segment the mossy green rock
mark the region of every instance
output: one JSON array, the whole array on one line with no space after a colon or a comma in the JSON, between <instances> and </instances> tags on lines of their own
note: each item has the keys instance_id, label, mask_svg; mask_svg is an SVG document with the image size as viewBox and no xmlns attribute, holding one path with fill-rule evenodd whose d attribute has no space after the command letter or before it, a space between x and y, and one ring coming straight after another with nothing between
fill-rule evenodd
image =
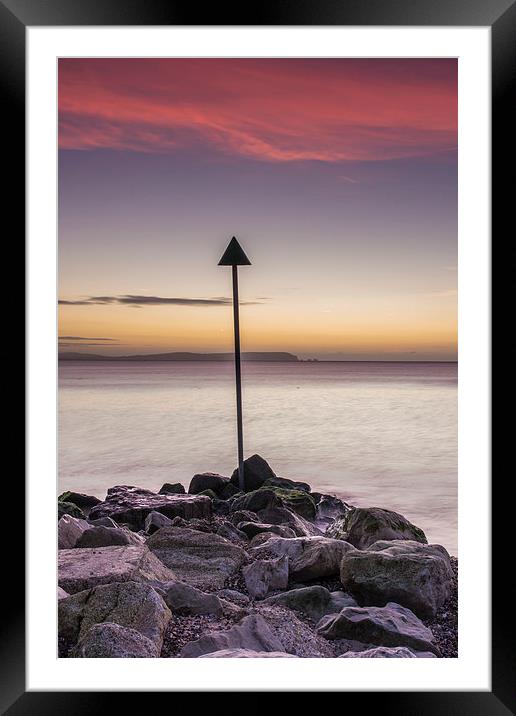
<instances>
[{"instance_id":1,"label":"mossy green rock","mask_svg":"<svg viewBox=\"0 0 516 716\"><path fill-rule=\"evenodd\" d=\"M76 518L81 519L86 519L85 515L82 510L73 503L64 501L62 500L58 500L58 522L63 515L69 515Z\"/></svg>"},{"instance_id":2,"label":"mossy green rock","mask_svg":"<svg viewBox=\"0 0 516 716\"><path fill-rule=\"evenodd\" d=\"M372 507L373 508L355 508L345 515L336 519L326 530L326 536L333 538L345 540L359 549L365 549L379 540L409 540L426 544L427 540L423 530L413 524L403 516L390 510Z\"/></svg>"},{"instance_id":3,"label":"mossy green rock","mask_svg":"<svg viewBox=\"0 0 516 716\"><path fill-rule=\"evenodd\" d=\"M308 493L302 491L278 488L279 487L263 487L232 500L231 511L244 510L248 510L252 512L256 512L274 507L284 507L309 520L314 519L316 514L316 506L314 501Z\"/></svg>"},{"instance_id":4,"label":"mossy green rock","mask_svg":"<svg viewBox=\"0 0 516 716\"><path fill-rule=\"evenodd\" d=\"M280 499L283 505L304 518L311 520L315 519L316 513L316 504L312 497L305 491L290 489L285 489L277 487L263 488L265 489L271 489Z\"/></svg>"}]
</instances>

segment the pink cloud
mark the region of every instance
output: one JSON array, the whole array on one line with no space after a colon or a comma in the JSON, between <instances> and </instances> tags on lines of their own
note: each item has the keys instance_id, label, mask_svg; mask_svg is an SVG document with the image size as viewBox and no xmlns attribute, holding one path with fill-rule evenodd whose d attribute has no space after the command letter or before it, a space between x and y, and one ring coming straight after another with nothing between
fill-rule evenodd
<instances>
[{"instance_id":1,"label":"pink cloud","mask_svg":"<svg viewBox=\"0 0 516 716\"><path fill-rule=\"evenodd\" d=\"M204 144L232 155L277 162L304 160L338 161L387 159L417 156L455 149L457 141L457 107L456 62L452 60L326 60L226 59L64 59L59 61L59 147L66 149L114 149L154 153L169 153L177 149Z\"/></svg>"}]
</instances>

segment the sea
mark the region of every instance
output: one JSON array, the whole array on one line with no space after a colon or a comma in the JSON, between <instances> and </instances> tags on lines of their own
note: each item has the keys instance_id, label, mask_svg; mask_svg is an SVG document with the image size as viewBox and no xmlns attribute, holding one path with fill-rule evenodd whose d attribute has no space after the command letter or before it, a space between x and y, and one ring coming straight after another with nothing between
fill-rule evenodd
<instances>
[{"instance_id":1,"label":"sea","mask_svg":"<svg viewBox=\"0 0 516 716\"><path fill-rule=\"evenodd\" d=\"M318 362L247 362L242 364L245 456L257 453L267 460L278 476L309 482L313 490L334 494L357 506L378 506L398 511L424 530L430 542L443 544L451 554L457 555L457 363L407 362ZM157 491L164 482L180 482L187 488L193 474L211 471L230 476L236 465L236 419L234 369L232 362L186 362L61 361L59 366L58 491L73 490L104 498L108 487L121 484L140 486Z\"/></svg>"}]
</instances>

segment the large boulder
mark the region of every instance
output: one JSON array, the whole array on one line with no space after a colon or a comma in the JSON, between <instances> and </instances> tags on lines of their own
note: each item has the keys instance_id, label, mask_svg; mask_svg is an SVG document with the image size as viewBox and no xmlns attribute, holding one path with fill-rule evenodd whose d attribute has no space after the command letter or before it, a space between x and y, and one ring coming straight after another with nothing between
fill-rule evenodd
<instances>
[{"instance_id":1,"label":"large boulder","mask_svg":"<svg viewBox=\"0 0 516 716\"><path fill-rule=\"evenodd\" d=\"M216 533L220 536L232 542L236 542L238 544L245 543L248 541L248 537L246 533L234 526L231 522L228 521L223 523L217 528Z\"/></svg>"},{"instance_id":2,"label":"large boulder","mask_svg":"<svg viewBox=\"0 0 516 716\"><path fill-rule=\"evenodd\" d=\"M92 509L89 517L93 519L108 516L117 522L129 524L136 530L144 529L145 517L154 510L171 518L179 516L185 519L211 517L211 501L208 497L196 495L166 494L157 494L142 488L122 485L113 487L108 490L106 500Z\"/></svg>"},{"instance_id":3,"label":"large boulder","mask_svg":"<svg viewBox=\"0 0 516 716\"><path fill-rule=\"evenodd\" d=\"M260 652L284 652L283 645L270 629L261 615L251 615L246 617L238 624L226 631L209 632L197 640L187 643L183 648L180 654L181 658L192 658L226 649L248 649Z\"/></svg>"},{"instance_id":4,"label":"large boulder","mask_svg":"<svg viewBox=\"0 0 516 716\"><path fill-rule=\"evenodd\" d=\"M318 622L325 614L334 614L340 611L344 606L357 606L356 601L349 595L347 595L343 592L330 592L329 590L319 585L315 585L290 590L286 592L268 597L262 601L264 604L275 605L285 607L301 613L313 621Z\"/></svg>"},{"instance_id":5,"label":"large boulder","mask_svg":"<svg viewBox=\"0 0 516 716\"><path fill-rule=\"evenodd\" d=\"M203 492L206 490L211 490L217 497L229 482L229 478L216 473L205 473L195 474L192 478L188 490L188 494L198 494Z\"/></svg>"},{"instance_id":6,"label":"large boulder","mask_svg":"<svg viewBox=\"0 0 516 716\"><path fill-rule=\"evenodd\" d=\"M339 574L340 564L345 553L356 550L346 542L317 536L311 537L300 537L291 539L273 536L267 540L257 547L252 547L249 551L252 556L258 558L272 554L279 556L285 555L289 557L289 575L295 581L302 581L333 576Z\"/></svg>"},{"instance_id":7,"label":"large boulder","mask_svg":"<svg viewBox=\"0 0 516 716\"><path fill-rule=\"evenodd\" d=\"M176 527L171 527L159 530L149 537L146 543L147 547L168 567L176 574L177 578L196 587L218 589L223 588L227 579L235 574L247 560L247 555L242 548L215 534L202 532L186 528Z\"/></svg>"},{"instance_id":8,"label":"large boulder","mask_svg":"<svg viewBox=\"0 0 516 716\"><path fill-rule=\"evenodd\" d=\"M256 602L255 607L260 615L265 621L271 631L283 645L282 651L304 658L324 658L333 657L335 652L334 645L316 633L312 625L308 623L292 610L276 605L269 605L262 602Z\"/></svg>"},{"instance_id":9,"label":"large boulder","mask_svg":"<svg viewBox=\"0 0 516 716\"><path fill-rule=\"evenodd\" d=\"M289 576L288 557L283 556L270 560L257 560L248 565L243 568L242 573L248 592L254 598L260 599L266 596L270 592L287 588Z\"/></svg>"},{"instance_id":10,"label":"large boulder","mask_svg":"<svg viewBox=\"0 0 516 716\"><path fill-rule=\"evenodd\" d=\"M349 651L342 654L337 658L436 658L435 654L430 652L418 652L406 647L390 647L380 646L356 652Z\"/></svg>"},{"instance_id":11,"label":"large boulder","mask_svg":"<svg viewBox=\"0 0 516 716\"><path fill-rule=\"evenodd\" d=\"M149 639L134 629L121 626L119 624L106 622L94 625L83 637L71 651L70 656L74 658L155 658L159 657L159 652L155 644Z\"/></svg>"},{"instance_id":12,"label":"large boulder","mask_svg":"<svg viewBox=\"0 0 516 716\"><path fill-rule=\"evenodd\" d=\"M384 607L344 607L339 614L330 615L323 617L316 627L317 633L327 639L350 639L365 643L386 646L406 646L419 651L429 651L439 656L440 652L435 643L433 634L417 617L413 612L395 603L389 603Z\"/></svg>"},{"instance_id":13,"label":"large boulder","mask_svg":"<svg viewBox=\"0 0 516 716\"><path fill-rule=\"evenodd\" d=\"M135 630L153 642L159 652L163 643L164 636L171 614L163 599L150 585L134 582L103 584L58 601L58 619L59 637L67 642L74 643L83 638L91 627L100 623L109 622Z\"/></svg>"},{"instance_id":14,"label":"large boulder","mask_svg":"<svg viewBox=\"0 0 516 716\"><path fill-rule=\"evenodd\" d=\"M184 615L212 614L216 616L221 616L223 612L223 602L219 597L213 594L205 593L187 584L180 582L177 582L164 585L164 601L171 610L173 614Z\"/></svg>"},{"instance_id":15,"label":"large boulder","mask_svg":"<svg viewBox=\"0 0 516 716\"><path fill-rule=\"evenodd\" d=\"M325 529L338 518L342 519L351 512L353 508L347 503L335 496L321 493L312 493L312 497L316 503L316 523Z\"/></svg>"},{"instance_id":16,"label":"large boulder","mask_svg":"<svg viewBox=\"0 0 516 716\"><path fill-rule=\"evenodd\" d=\"M140 545L114 546L95 548L79 548L59 550L58 555L58 584L70 595L102 584L131 581L141 582L158 581L173 581L175 576L144 544Z\"/></svg>"},{"instance_id":17,"label":"large boulder","mask_svg":"<svg viewBox=\"0 0 516 716\"><path fill-rule=\"evenodd\" d=\"M257 520L263 523L287 526L294 531L297 536L322 536L323 532L314 524L288 509L284 507L271 507L259 511Z\"/></svg>"},{"instance_id":18,"label":"large boulder","mask_svg":"<svg viewBox=\"0 0 516 716\"><path fill-rule=\"evenodd\" d=\"M145 519L144 527L145 531L149 535L164 527L168 527L172 526L172 520L165 515L158 512L153 511L148 514Z\"/></svg>"},{"instance_id":19,"label":"large boulder","mask_svg":"<svg viewBox=\"0 0 516 716\"><path fill-rule=\"evenodd\" d=\"M392 600L409 608L421 617L430 617L435 615L437 611L452 593L453 583L453 573L449 556L444 547L437 545L426 545L416 541L380 541L372 545L366 551L352 550L345 554L340 567L340 576L344 589L352 593L361 604L381 606Z\"/></svg>"},{"instance_id":20,"label":"large boulder","mask_svg":"<svg viewBox=\"0 0 516 716\"><path fill-rule=\"evenodd\" d=\"M229 513L228 519L231 523L236 526L241 522L261 522L257 514L253 512L246 510L235 510Z\"/></svg>"},{"instance_id":21,"label":"large boulder","mask_svg":"<svg viewBox=\"0 0 516 716\"><path fill-rule=\"evenodd\" d=\"M248 649L238 649L235 648L231 649L224 649L219 651L206 654L202 654L199 658L298 658L297 656L283 652L259 652Z\"/></svg>"},{"instance_id":22,"label":"large boulder","mask_svg":"<svg viewBox=\"0 0 516 716\"><path fill-rule=\"evenodd\" d=\"M87 516L93 507L101 503L101 500L97 497L75 492L71 491L65 491L58 497L58 501L69 503L72 503L82 510L83 513Z\"/></svg>"},{"instance_id":23,"label":"large boulder","mask_svg":"<svg viewBox=\"0 0 516 716\"><path fill-rule=\"evenodd\" d=\"M336 519L334 523L328 527L326 532L327 536L345 540L359 549L365 549L374 543L381 540L407 540L428 543L423 531L401 515L392 511L374 507L372 508L354 508L341 517Z\"/></svg>"},{"instance_id":24,"label":"large boulder","mask_svg":"<svg viewBox=\"0 0 516 716\"><path fill-rule=\"evenodd\" d=\"M231 507L231 511L249 510L247 511L257 512L271 508L278 507L286 508L306 519L314 519L316 514L316 509L315 504L311 496L306 492L298 490L288 490L277 487L262 487L254 491L249 492L232 500Z\"/></svg>"},{"instance_id":25,"label":"large boulder","mask_svg":"<svg viewBox=\"0 0 516 716\"><path fill-rule=\"evenodd\" d=\"M71 549L75 547L79 539L84 532L89 529L91 525L85 520L76 518L66 514L60 518L58 525L58 549Z\"/></svg>"},{"instance_id":26,"label":"large boulder","mask_svg":"<svg viewBox=\"0 0 516 716\"><path fill-rule=\"evenodd\" d=\"M248 492L256 490L262 486L268 479L275 478L276 475L266 461L260 456L256 454L244 460L244 471L245 491ZM236 468L231 477L231 483L239 489L239 482L238 469Z\"/></svg>"},{"instance_id":27,"label":"large boulder","mask_svg":"<svg viewBox=\"0 0 516 716\"><path fill-rule=\"evenodd\" d=\"M83 532L77 541L76 547L81 548L87 548L111 546L135 545L141 544L143 540L140 536L125 529L117 527L91 526Z\"/></svg>"}]
</instances>

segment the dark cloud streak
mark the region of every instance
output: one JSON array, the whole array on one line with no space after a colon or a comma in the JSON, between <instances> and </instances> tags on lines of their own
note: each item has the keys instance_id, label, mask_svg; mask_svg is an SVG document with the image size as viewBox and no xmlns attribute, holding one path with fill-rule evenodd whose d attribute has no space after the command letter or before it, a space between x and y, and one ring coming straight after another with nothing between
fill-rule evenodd
<instances>
[{"instance_id":1,"label":"dark cloud streak","mask_svg":"<svg viewBox=\"0 0 516 716\"><path fill-rule=\"evenodd\" d=\"M207 299L151 296L126 294L128 295L110 296L92 296L87 298L76 300L71 300L59 299L58 305L100 305L119 304L132 306L153 305L203 306L222 306L231 305L232 299L225 297L215 297ZM261 301L242 301L240 305L255 305Z\"/></svg>"}]
</instances>

